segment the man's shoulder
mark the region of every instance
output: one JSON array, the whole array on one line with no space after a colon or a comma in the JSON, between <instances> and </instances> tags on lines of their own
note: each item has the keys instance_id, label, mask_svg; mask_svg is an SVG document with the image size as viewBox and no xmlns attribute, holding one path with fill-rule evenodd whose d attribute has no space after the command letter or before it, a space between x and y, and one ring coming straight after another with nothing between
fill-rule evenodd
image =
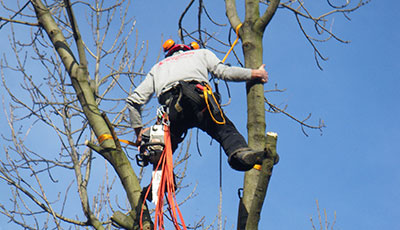
<instances>
[{"instance_id":1,"label":"man's shoulder","mask_svg":"<svg viewBox=\"0 0 400 230\"><path fill-rule=\"evenodd\" d=\"M192 51L197 53L197 54L202 56L202 58L210 59L210 58L212 59L217 58L217 59L219 58L215 55L216 54L208 49L203 48L201 49L194 50Z\"/></svg>"},{"instance_id":2,"label":"man's shoulder","mask_svg":"<svg viewBox=\"0 0 400 230\"><path fill-rule=\"evenodd\" d=\"M199 49L193 50L194 52L205 53L209 53L213 54L213 52L208 49L204 48Z\"/></svg>"}]
</instances>

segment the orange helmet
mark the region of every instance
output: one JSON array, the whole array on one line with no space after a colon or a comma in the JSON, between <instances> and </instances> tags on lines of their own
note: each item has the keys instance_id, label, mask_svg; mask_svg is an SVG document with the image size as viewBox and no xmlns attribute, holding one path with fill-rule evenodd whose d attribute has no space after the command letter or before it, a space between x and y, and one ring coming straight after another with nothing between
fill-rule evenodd
<instances>
[{"instance_id":1,"label":"orange helmet","mask_svg":"<svg viewBox=\"0 0 400 230\"><path fill-rule=\"evenodd\" d=\"M197 42L193 42L189 44L191 45L180 44L176 44L172 39L169 39L165 41L163 45L164 52L166 52L165 57L171 56L174 53L180 50L186 51L188 50L199 49L200 47L198 43Z\"/></svg>"},{"instance_id":2,"label":"orange helmet","mask_svg":"<svg viewBox=\"0 0 400 230\"><path fill-rule=\"evenodd\" d=\"M200 47L198 43L196 42L191 42L190 45L191 49L199 49Z\"/></svg>"},{"instance_id":3,"label":"orange helmet","mask_svg":"<svg viewBox=\"0 0 400 230\"><path fill-rule=\"evenodd\" d=\"M171 39L169 39L165 41L163 45L164 52L165 52L169 50L175 45L175 42Z\"/></svg>"}]
</instances>

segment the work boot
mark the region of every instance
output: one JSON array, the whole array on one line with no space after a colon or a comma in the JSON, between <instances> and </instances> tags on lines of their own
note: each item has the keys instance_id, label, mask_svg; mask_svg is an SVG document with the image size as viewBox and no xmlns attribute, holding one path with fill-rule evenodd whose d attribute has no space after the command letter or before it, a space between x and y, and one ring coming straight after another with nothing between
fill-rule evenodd
<instances>
[{"instance_id":1,"label":"work boot","mask_svg":"<svg viewBox=\"0 0 400 230\"><path fill-rule=\"evenodd\" d=\"M229 165L234 169L240 171L247 171L251 169L256 164L261 164L262 160L266 158L266 152L264 151L255 151L247 147L243 147L245 148L240 148L236 150L229 156L228 161Z\"/></svg>"}]
</instances>

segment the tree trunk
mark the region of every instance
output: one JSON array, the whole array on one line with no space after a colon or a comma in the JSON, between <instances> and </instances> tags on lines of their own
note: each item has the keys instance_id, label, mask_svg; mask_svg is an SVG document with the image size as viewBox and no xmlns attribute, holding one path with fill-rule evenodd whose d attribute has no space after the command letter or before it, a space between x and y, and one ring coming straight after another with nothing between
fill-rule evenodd
<instances>
[{"instance_id":1,"label":"tree trunk","mask_svg":"<svg viewBox=\"0 0 400 230\"><path fill-rule=\"evenodd\" d=\"M253 188L253 191L247 190L247 194L252 193L253 200L248 200L249 194L246 201L244 198L244 192L242 198L240 199L239 208L239 213L238 220L237 229L258 229L258 225L263 204L270 179L272 175L273 166L279 161L279 157L276 151L277 135L276 133L267 132L266 140L267 158L263 162L261 167L248 172L248 173L245 177L245 183L244 188ZM254 183L246 183L250 181ZM252 176L253 178L249 177Z\"/></svg>"},{"instance_id":2,"label":"tree trunk","mask_svg":"<svg viewBox=\"0 0 400 230\"><path fill-rule=\"evenodd\" d=\"M249 147L255 150L265 150L265 132L266 128L264 100L264 89L263 84L259 83L249 82L246 84L248 115L247 127L248 131L248 141ZM265 196L261 197L255 195L259 184L261 188L267 186L259 183L258 184L261 171L253 169L245 173L243 189L243 196L241 200L242 207L239 211L239 219L244 220L238 225L238 229L251 229L253 230L258 228L259 216L260 209L256 209L253 205L263 204ZM245 66L249 68L258 68L262 63L262 34L257 31L254 31L252 26L253 22L245 22L243 26L243 38L242 36L243 49L245 60Z\"/></svg>"},{"instance_id":3,"label":"tree trunk","mask_svg":"<svg viewBox=\"0 0 400 230\"><path fill-rule=\"evenodd\" d=\"M245 67L254 69L259 67L262 63L263 49L262 40L265 29L275 13L280 1L278 0L271 0L264 14L260 18L259 5L259 0L245 0L245 19L239 32L242 43L242 47L245 60ZM245 173L243 192L243 197L241 198L238 217L238 229L258 229L258 225L261 210L265 197L270 176L272 172L272 166L268 162L272 160L268 157L263 163L261 170L253 169ZM266 128L264 98L264 89L263 84L249 81L246 85L248 112L248 120L247 124L248 134L248 143L251 148L255 150L264 150L266 147L266 139L265 134ZM225 0L226 6L226 13L232 27L236 28L240 23L236 8L236 4L234 0Z\"/></svg>"},{"instance_id":4,"label":"tree trunk","mask_svg":"<svg viewBox=\"0 0 400 230\"><path fill-rule=\"evenodd\" d=\"M130 217L135 225L126 228L138 229L138 218L143 200L141 196L141 188L137 177L133 170L129 160L126 155L122 150L113 132L113 128L106 118L100 113L91 88L88 81L89 78L86 65L81 63L87 63L87 60L80 60L81 65L77 61L60 29L53 18L48 8L39 0L33 0L32 2L35 9L36 15L40 24L46 32L60 57L71 79L72 84L76 92L79 101L83 109L85 115L93 131L98 138L102 135L112 135L114 139L106 139L98 146L92 143L87 143L87 145L102 155L112 165L119 177L125 190L132 209ZM146 206L144 207L144 229L150 229L152 225L150 216ZM92 215L90 211L84 210L85 214L93 226L95 225L100 227L96 218ZM83 48L78 46L79 58L85 57ZM122 226L127 226L127 223L117 223ZM82 45L77 40L77 46ZM81 39L78 35L75 39ZM117 221L123 218L116 218ZM72 29L77 29L77 25Z\"/></svg>"}]
</instances>

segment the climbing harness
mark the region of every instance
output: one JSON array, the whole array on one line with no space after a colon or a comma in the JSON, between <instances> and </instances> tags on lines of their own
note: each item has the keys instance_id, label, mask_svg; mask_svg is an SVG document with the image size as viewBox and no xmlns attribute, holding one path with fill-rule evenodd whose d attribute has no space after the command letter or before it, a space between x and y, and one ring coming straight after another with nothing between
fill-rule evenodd
<instances>
[{"instance_id":1,"label":"climbing harness","mask_svg":"<svg viewBox=\"0 0 400 230\"><path fill-rule=\"evenodd\" d=\"M178 85L177 84L178 94L177 99L174 105L173 105L177 112L181 112L183 109L181 105L181 101L182 97L189 99L197 105L203 105L205 104L208 111L213 121L218 124L225 124L226 122L221 108L219 102L217 98L212 91L211 87L206 83L180 81ZM219 117L218 121L216 117Z\"/></svg>"}]
</instances>

